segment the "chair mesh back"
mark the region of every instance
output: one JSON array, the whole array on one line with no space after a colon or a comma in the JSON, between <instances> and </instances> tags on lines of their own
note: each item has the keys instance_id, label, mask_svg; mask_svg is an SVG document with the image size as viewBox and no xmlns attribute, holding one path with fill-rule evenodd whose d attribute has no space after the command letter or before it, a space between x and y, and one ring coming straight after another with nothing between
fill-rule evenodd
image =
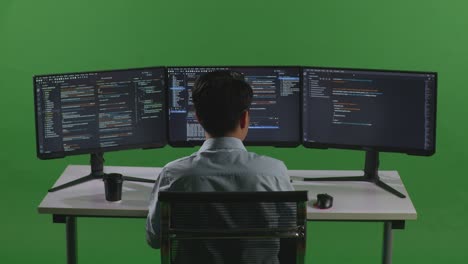
<instances>
[{"instance_id":1,"label":"chair mesh back","mask_svg":"<svg viewBox=\"0 0 468 264\"><path fill-rule=\"evenodd\" d=\"M247 203L173 203L171 211L171 221L170 228L219 229L252 228L267 228L290 227L295 227L297 223L296 203L292 202L284 203L276 203L266 202L253 204Z\"/></svg>"},{"instance_id":2,"label":"chair mesh back","mask_svg":"<svg viewBox=\"0 0 468 264\"><path fill-rule=\"evenodd\" d=\"M273 263L271 264L284 263L295 263L295 254L290 254L287 262L280 262L280 239L201 239L199 240L173 240L171 244L171 263L194 263L219 264L223 263L242 264Z\"/></svg>"},{"instance_id":3,"label":"chair mesh back","mask_svg":"<svg viewBox=\"0 0 468 264\"><path fill-rule=\"evenodd\" d=\"M297 208L295 202L272 203L274 202L250 203L229 202L223 203L205 203L193 202L187 203L175 202L171 204L169 229L174 230L170 240L171 263L233 263L237 264L280 263L280 259L288 259L284 263L295 263L295 239L291 239L274 237L278 230L297 227ZM225 231L228 230L224 237L220 239L218 231ZM269 236L265 235L266 230L271 231ZM177 230L186 231L178 234ZM285 252L290 252L288 257Z\"/></svg>"}]
</instances>

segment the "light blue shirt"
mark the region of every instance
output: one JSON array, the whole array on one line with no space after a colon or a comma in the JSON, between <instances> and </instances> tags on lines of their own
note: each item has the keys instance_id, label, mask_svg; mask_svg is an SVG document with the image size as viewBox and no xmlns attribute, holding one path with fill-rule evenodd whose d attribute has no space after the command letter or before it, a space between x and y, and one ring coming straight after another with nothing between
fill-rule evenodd
<instances>
[{"instance_id":1,"label":"light blue shirt","mask_svg":"<svg viewBox=\"0 0 468 264\"><path fill-rule=\"evenodd\" d=\"M241 140L231 137L221 137L206 140L199 151L187 157L182 158L169 163L162 170L156 182L151 195L146 227L146 237L149 245L154 248L160 248L160 210L157 198L159 190L170 191L207 192L218 191L242 191L246 192L261 191L293 191L286 167L282 161L250 152L246 150Z\"/></svg>"}]
</instances>

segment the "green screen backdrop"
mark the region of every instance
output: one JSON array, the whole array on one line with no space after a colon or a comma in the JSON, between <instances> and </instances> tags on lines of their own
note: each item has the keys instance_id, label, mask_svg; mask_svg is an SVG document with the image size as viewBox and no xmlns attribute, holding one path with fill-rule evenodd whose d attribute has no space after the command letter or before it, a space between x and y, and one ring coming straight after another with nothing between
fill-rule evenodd
<instances>
[{"instance_id":1,"label":"green screen backdrop","mask_svg":"<svg viewBox=\"0 0 468 264\"><path fill-rule=\"evenodd\" d=\"M1 0L0 5L0 176L0 263L65 263L65 225L52 223L51 215L39 215L36 207L68 164L89 164L87 155L44 161L36 159L32 75L40 74L166 65L301 65L432 71L439 72L437 131L437 153L431 157L417 157L394 153L381 154L381 169L398 170L403 179L418 212L418 220L407 222L406 230L396 230L394 240L394 263L468 263L468 206L467 103L468 20L467 16L468 2L461 0L415 0L295 1L246 1L163 1L85 0L75 1L57 0L25 1ZM79 263L159 263L159 251L148 248L144 236L144 219L109 219L79 218L78 223ZM312 222L308 226L307 263L379 263L381 257L382 223L340 223ZM362 169L364 158L363 152L346 150L284 149L253 147L249 150L284 160L289 169ZM133 150L106 154L107 165L137 166L162 166L172 160L192 153L197 149L164 147L156 150Z\"/></svg>"}]
</instances>

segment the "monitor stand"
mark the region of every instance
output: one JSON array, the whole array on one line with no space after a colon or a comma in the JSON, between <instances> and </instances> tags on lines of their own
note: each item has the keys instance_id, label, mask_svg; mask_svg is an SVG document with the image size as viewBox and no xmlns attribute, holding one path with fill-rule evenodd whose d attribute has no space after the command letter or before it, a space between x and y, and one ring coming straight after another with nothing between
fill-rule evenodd
<instances>
[{"instance_id":1,"label":"monitor stand","mask_svg":"<svg viewBox=\"0 0 468 264\"><path fill-rule=\"evenodd\" d=\"M91 168L91 173L88 175L83 177L53 188L49 189L48 192L53 192L73 186L89 181L97 179L103 179L104 175L106 175L103 170L104 166L104 161L103 152L97 153L92 153L90 158ZM155 183L155 180L145 179L127 176L123 176L123 179L127 181L143 182L150 183Z\"/></svg>"},{"instance_id":2,"label":"monitor stand","mask_svg":"<svg viewBox=\"0 0 468 264\"><path fill-rule=\"evenodd\" d=\"M378 176L379 158L379 152L372 150L367 150L366 153L364 175L362 176L335 177L311 178L304 178L304 181L361 181L370 182L375 184L381 188L401 198L406 198L406 196L380 180L380 177Z\"/></svg>"}]
</instances>

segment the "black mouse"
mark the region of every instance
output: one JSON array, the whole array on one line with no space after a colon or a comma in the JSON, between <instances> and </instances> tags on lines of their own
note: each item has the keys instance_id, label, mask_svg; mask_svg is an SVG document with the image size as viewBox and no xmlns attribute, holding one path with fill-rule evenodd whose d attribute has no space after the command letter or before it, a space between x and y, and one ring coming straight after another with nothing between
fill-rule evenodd
<instances>
[{"instance_id":1,"label":"black mouse","mask_svg":"<svg viewBox=\"0 0 468 264\"><path fill-rule=\"evenodd\" d=\"M325 194L318 194L317 197L317 201L315 204L316 207L322 209L327 209L332 207L333 203L333 198L331 195Z\"/></svg>"}]
</instances>

